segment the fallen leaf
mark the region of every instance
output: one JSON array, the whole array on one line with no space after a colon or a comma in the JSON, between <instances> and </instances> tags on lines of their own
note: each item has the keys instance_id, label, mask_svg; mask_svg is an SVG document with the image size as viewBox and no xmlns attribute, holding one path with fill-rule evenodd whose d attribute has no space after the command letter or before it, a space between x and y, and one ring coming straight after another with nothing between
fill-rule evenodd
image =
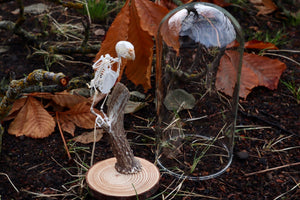
<instances>
[{"instance_id":1,"label":"fallen leaf","mask_svg":"<svg viewBox=\"0 0 300 200\"><path fill-rule=\"evenodd\" d=\"M94 142L94 138L96 135L96 139L95 142L101 141L100 140L103 136L103 129L96 129L96 132L92 131L88 132L85 132L78 136L72 139L74 141L79 142L83 144L88 144Z\"/></svg>"},{"instance_id":2,"label":"fallen leaf","mask_svg":"<svg viewBox=\"0 0 300 200\"><path fill-rule=\"evenodd\" d=\"M179 6L177 5L171 0L159 0L161 1L157 1L157 4L166 8L170 10L172 10L176 8L177 7Z\"/></svg>"},{"instance_id":3,"label":"fallen leaf","mask_svg":"<svg viewBox=\"0 0 300 200\"><path fill-rule=\"evenodd\" d=\"M164 7L160 6L157 4L151 1L147 0L133 0L137 11L137 15L139 16L140 21L140 25L143 30L146 31L152 36L156 37L159 25L162 19L169 11Z\"/></svg>"},{"instance_id":4,"label":"fallen leaf","mask_svg":"<svg viewBox=\"0 0 300 200\"><path fill-rule=\"evenodd\" d=\"M137 91L131 91L130 94L130 99L143 99L143 101L146 97L147 96L143 93L141 93Z\"/></svg>"},{"instance_id":5,"label":"fallen leaf","mask_svg":"<svg viewBox=\"0 0 300 200\"><path fill-rule=\"evenodd\" d=\"M88 98L91 96L91 92L89 88L74 88L76 89L72 89L69 93L73 95L82 96Z\"/></svg>"},{"instance_id":6,"label":"fallen leaf","mask_svg":"<svg viewBox=\"0 0 300 200\"><path fill-rule=\"evenodd\" d=\"M150 80L152 61L153 51L153 47L154 43L152 38L149 33L145 31L140 27L140 23L136 8L132 5L130 8L130 21L128 33L128 39L134 46L136 53L136 57L134 61L128 61L126 66L125 73L128 79L132 81L136 85L141 84L146 92L151 86ZM134 0L132 2L134 6Z\"/></svg>"},{"instance_id":7,"label":"fallen leaf","mask_svg":"<svg viewBox=\"0 0 300 200\"><path fill-rule=\"evenodd\" d=\"M65 91L61 92L55 93L55 95L53 95L51 99L57 104L60 106L65 107L71 108L76 105L83 102L87 102L91 101L89 99L79 95L73 95L67 92L68 91Z\"/></svg>"},{"instance_id":8,"label":"fallen leaf","mask_svg":"<svg viewBox=\"0 0 300 200\"><path fill-rule=\"evenodd\" d=\"M159 33L162 38L162 39L168 46L173 47L177 54L179 53L180 44L179 41L179 31L180 33L182 21L187 14L187 10L185 8L174 15L173 15L169 22L168 21L168 20L163 21L161 25L160 31ZM156 42L160 45L156 48L158 48L158 51L162 51L162 43L160 38L157 38L158 41Z\"/></svg>"},{"instance_id":9,"label":"fallen leaf","mask_svg":"<svg viewBox=\"0 0 300 200\"><path fill-rule=\"evenodd\" d=\"M169 91L164 100L164 102L163 102L166 108L171 111L178 111L185 109L191 109L195 106L196 102L196 101L195 97L191 94L182 89L177 89Z\"/></svg>"},{"instance_id":10,"label":"fallen leaf","mask_svg":"<svg viewBox=\"0 0 300 200\"><path fill-rule=\"evenodd\" d=\"M28 96L41 98L46 99L52 99L54 95L52 93L46 92L32 92L34 93L24 94L24 96Z\"/></svg>"},{"instance_id":11,"label":"fallen leaf","mask_svg":"<svg viewBox=\"0 0 300 200\"><path fill-rule=\"evenodd\" d=\"M259 81L259 86L264 86L272 90L276 89L281 75L282 73L286 68L286 64L282 62L277 59L273 59L266 57L253 54L245 53L244 52L243 61L243 66L245 66L251 69L256 75ZM242 81L244 76L247 76L247 71L243 72L242 70L241 80L242 78Z\"/></svg>"},{"instance_id":12,"label":"fallen leaf","mask_svg":"<svg viewBox=\"0 0 300 200\"><path fill-rule=\"evenodd\" d=\"M139 102L131 101L129 100L126 105L124 109L124 114L127 114L136 112L141 109L148 105L148 103L144 102Z\"/></svg>"},{"instance_id":13,"label":"fallen leaf","mask_svg":"<svg viewBox=\"0 0 300 200\"><path fill-rule=\"evenodd\" d=\"M83 102L74 106L69 110L64 112L60 112L59 114L60 118L65 118L69 121L73 122L75 125L86 129L90 129L94 128L95 120L96 117L90 111L90 107L91 105L87 102Z\"/></svg>"},{"instance_id":14,"label":"fallen leaf","mask_svg":"<svg viewBox=\"0 0 300 200\"><path fill-rule=\"evenodd\" d=\"M64 131L72 135L73 136L75 135L75 131L76 127L74 123L71 120L73 119L68 115L61 115L58 111L59 120L60 121L56 123L60 123L60 125L63 131Z\"/></svg>"},{"instance_id":15,"label":"fallen leaf","mask_svg":"<svg viewBox=\"0 0 300 200\"><path fill-rule=\"evenodd\" d=\"M238 66L239 58L239 52L231 50L227 50L220 60L220 64L217 72L216 79L216 84L215 82L216 89L230 96L232 96L233 95L234 87L236 83L237 79L237 70L235 66Z\"/></svg>"},{"instance_id":16,"label":"fallen leaf","mask_svg":"<svg viewBox=\"0 0 300 200\"><path fill-rule=\"evenodd\" d=\"M253 6L260 11L256 14L259 15L266 15L271 13L275 11L276 9L277 11L277 6L274 4L272 0L250 0L251 3L255 5Z\"/></svg>"},{"instance_id":17,"label":"fallen leaf","mask_svg":"<svg viewBox=\"0 0 300 200\"><path fill-rule=\"evenodd\" d=\"M243 56L243 62L241 76L239 96L245 98L251 92L253 88L259 86L263 86L268 88L272 90L276 89L282 72L286 69L286 65L280 61L276 59L272 59L254 54L244 53ZM227 50L224 55L221 59L219 69L217 73L216 88L221 91L228 95L232 96L236 80L236 76L237 72L235 66L237 66L236 62L238 62L238 52L231 50Z\"/></svg>"},{"instance_id":18,"label":"fallen leaf","mask_svg":"<svg viewBox=\"0 0 300 200\"><path fill-rule=\"evenodd\" d=\"M19 110L23 107L27 100L27 98L21 98L19 99L18 99L14 102L12 107L8 114L3 120L3 121L7 121L15 118Z\"/></svg>"},{"instance_id":19,"label":"fallen leaf","mask_svg":"<svg viewBox=\"0 0 300 200\"><path fill-rule=\"evenodd\" d=\"M247 42L246 42L244 46L245 48L252 49L271 49L275 50L279 49L273 44L268 42L266 42L255 40L251 40Z\"/></svg>"},{"instance_id":20,"label":"fallen leaf","mask_svg":"<svg viewBox=\"0 0 300 200\"><path fill-rule=\"evenodd\" d=\"M8 132L9 133L13 135L20 136L24 135L29 137L36 138L43 138L49 136L54 130L55 126L55 122L52 116L45 110L40 102L34 98L30 96L28 96L25 104L20 111L16 117L12 122L9 127Z\"/></svg>"}]
</instances>

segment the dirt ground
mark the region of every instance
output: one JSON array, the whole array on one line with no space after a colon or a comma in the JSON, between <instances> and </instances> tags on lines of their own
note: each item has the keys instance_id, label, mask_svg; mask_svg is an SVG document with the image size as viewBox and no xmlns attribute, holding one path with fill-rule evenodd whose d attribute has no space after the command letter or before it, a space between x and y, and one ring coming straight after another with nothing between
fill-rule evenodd
<instances>
[{"instance_id":1,"label":"dirt ground","mask_svg":"<svg viewBox=\"0 0 300 200\"><path fill-rule=\"evenodd\" d=\"M159 190L153 195L153 199L226 199L239 200L300 199L300 142L299 137L300 117L300 107L295 98L283 83L279 82L277 90L272 91L262 87L255 88L247 98L240 100L241 109L238 114L237 125L264 127L260 129L250 130L244 130L237 133L234 150L235 155L231 166L224 174L217 178L205 181L182 181L162 172ZM3 142L0 163L0 200L49 199L92 199L84 179L86 169L82 163L89 165L92 147L92 143L85 145L71 142L72 136L65 134L73 160L69 161L57 127L55 133L44 139L33 139L25 137L16 137L5 132L3 136ZM281 39L286 42L278 44L279 49L298 50L298 54L292 51L284 52L276 52L279 56L269 56L285 62L287 66L280 79L286 82L295 82L296 87L300 87L300 67L294 62L283 57L283 55L300 63L300 44L299 27L285 25L285 18L280 15L279 11L266 16L256 16L256 10L253 8L246 10L231 6L227 8L238 20L245 31L246 40L251 37L251 31L258 30L270 33L270 37L275 37L273 33L280 30L286 33ZM21 38L8 31L0 29L0 48L8 47L6 51L0 53L0 80L5 77L7 81L14 71L16 78L21 78L35 69L41 68L46 69L47 63L42 55L29 56L36 50ZM155 143L152 139L156 137L153 128L155 124L155 103L150 100L149 105L135 113L125 115L125 129L135 155L154 162ZM80 54L72 55L73 59L81 62L62 62L64 66L55 63L50 67L50 71L62 72L71 77L86 73L91 73L91 64L96 52L84 55ZM73 24L82 22L81 17L74 19L72 15L81 16L70 9L64 9L60 6L50 2L41 0L32 2L39 2L49 5L52 16L60 23L72 22ZM8 1L4 3L0 0L0 20L10 20L15 22L19 16L11 13L18 8L16 1ZM99 161L113 156L106 134L102 139L96 144L95 161ZM41 31L43 24L38 20L36 15L28 15L22 27L26 30L36 33ZM103 35L95 35L94 31L100 29L106 31L111 20L91 26L91 39L96 44L103 39ZM48 36L43 37L44 42L56 42L67 39L49 32ZM139 90L142 89L125 80L124 81L130 90ZM154 89L150 89L146 95L155 98ZM77 128L75 134L79 135L86 130ZM7 130L10 121L1 123ZM4 81L0 87L6 86ZM43 48L39 45L34 48ZM25 5L31 4L25 1ZM47 26L53 23L49 21Z\"/></svg>"}]
</instances>

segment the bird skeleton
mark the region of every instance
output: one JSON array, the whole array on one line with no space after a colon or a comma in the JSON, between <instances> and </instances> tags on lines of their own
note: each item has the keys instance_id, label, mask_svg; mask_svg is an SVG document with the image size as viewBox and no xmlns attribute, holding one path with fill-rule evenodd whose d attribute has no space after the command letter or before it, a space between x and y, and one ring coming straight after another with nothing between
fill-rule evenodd
<instances>
[{"instance_id":1,"label":"bird skeleton","mask_svg":"<svg viewBox=\"0 0 300 200\"><path fill-rule=\"evenodd\" d=\"M92 79L89 87L94 91L94 95L93 102L91 108L91 112L96 115L96 124L99 128L105 124L110 127L111 125L111 119L107 117L103 110L104 105L107 99L107 97L111 89L114 85L116 81L119 76L122 57L127 59L134 60L135 58L134 46L130 42L124 41L120 41L116 44L115 49L118 57L114 58L107 54L105 56L101 55L101 56L92 66L95 71L94 79ZM104 117L96 113L93 108L95 102L95 98L99 90L103 94L107 94L100 108L102 113ZM112 66L117 62L117 71L112 70Z\"/></svg>"}]
</instances>

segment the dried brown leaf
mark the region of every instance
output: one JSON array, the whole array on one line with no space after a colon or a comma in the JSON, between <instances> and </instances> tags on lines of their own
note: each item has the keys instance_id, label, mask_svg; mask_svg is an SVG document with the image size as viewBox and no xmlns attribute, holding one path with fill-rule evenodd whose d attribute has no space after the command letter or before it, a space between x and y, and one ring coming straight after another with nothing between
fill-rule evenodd
<instances>
[{"instance_id":1,"label":"dried brown leaf","mask_svg":"<svg viewBox=\"0 0 300 200\"><path fill-rule=\"evenodd\" d=\"M243 60L243 66L245 66L251 69L256 75L259 81L259 86L264 86L272 90L276 89L281 75L282 73L286 68L286 64L282 62L277 59L273 59L266 57L253 54L244 53ZM244 77L244 76L248 76L247 73L249 72L241 70L243 71L242 72L241 78L243 81Z\"/></svg>"},{"instance_id":2,"label":"dried brown leaf","mask_svg":"<svg viewBox=\"0 0 300 200\"><path fill-rule=\"evenodd\" d=\"M233 94L234 87L237 80L236 78L237 76L237 70L235 67L237 64L239 56L239 53L236 51L227 50L220 60L220 64L216 77L216 89L230 96L234 95Z\"/></svg>"},{"instance_id":3,"label":"dried brown leaf","mask_svg":"<svg viewBox=\"0 0 300 200\"><path fill-rule=\"evenodd\" d=\"M40 102L34 98L30 96L29 95L25 104L20 111L14 120L10 125L8 132L13 135L20 136L24 135L29 137L36 138L43 138L49 136L54 130L55 126L55 122L52 116L45 110Z\"/></svg>"},{"instance_id":4,"label":"dried brown leaf","mask_svg":"<svg viewBox=\"0 0 300 200\"><path fill-rule=\"evenodd\" d=\"M21 98L19 99L18 99L14 102L12 107L8 114L3 120L3 121L7 121L15 118L20 109L23 107L27 99L28 98Z\"/></svg>"},{"instance_id":5,"label":"dried brown leaf","mask_svg":"<svg viewBox=\"0 0 300 200\"><path fill-rule=\"evenodd\" d=\"M86 129L90 129L94 128L95 120L95 115L93 115L90 111L90 107L91 105L87 102L83 102L74 106L69 110L64 112L60 112L60 119L65 120L67 120L73 122L75 125ZM65 118L67 119L62 119Z\"/></svg>"},{"instance_id":6,"label":"dried brown leaf","mask_svg":"<svg viewBox=\"0 0 300 200\"><path fill-rule=\"evenodd\" d=\"M161 0L157 1L157 4L166 8L170 10L172 10L176 8L177 7L179 7L171 0Z\"/></svg>"},{"instance_id":7,"label":"dried brown leaf","mask_svg":"<svg viewBox=\"0 0 300 200\"><path fill-rule=\"evenodd\" d=\"M145 31L143 31L139 24L140 24L139 18L135 6L130 6L130 21L128 33L128 40L134 45L136 53L136 57L134 61L128 61L126 66L125 73L128 79L132 81L136 85L141 84L146 92L151 86L150 80L152 61L153 51L153 47L154 43L152 37ZM134 1L131 2L134 3Z\"/></svg>"},{"instance_id":8,"label":"dried brown leaf","mask_svg":"<svg viewBox=\"0 0 300 200\"><path fill-rule=\"evenodd\" d=\"M266 15L271 13L275 11L276 9L277 11L277 7L272 0L250 0L251 3L254 4L254 7L259 10L257 14L258 15Z\"/></svg>"},{"instance_id":9,"label":"dried brown leaf","mask_svg":"<svg viewBox=\"0 0 300 200\"><path fill-rule=\"evenodd\" d=\"M247 42L246 42L244 46L245 48L256 49L272 49L274 50L279 49L272 43L259 41L257 40L251 40Z\"/></svg>"},{"instance_id":10,"label":"dried brown leaf","mask_svg":"<svg viewBox=\"0 0 300 200\"><path fill-rule=\"evenodd\" d=\"M62 91L64 92L59 92L52 96L52 100L57 104L60 106L64 107L71 108L76 105L83 102L87 102L91 101L89 99L79 95L73 95L67 92L68 91Z\"/></svg>"},{"instance_id":11,"label":"dried brown leaf","mask_svg":"<svg viewBox=\"0 0 300 200\"><path fill-rule=\"evenodd\" d=\"M96 134L96 138L95 142L101 141L100 140L103 136L103 130L101 129L96 129L96 133L93 132L95 131L85 132L78 136L72 139L74 141L79 142L84 144L88 144L94 142L94 134Z\"/></svg>"},{"instance_id":12,"label":"dried brown leaf","mask_svg":"<svg viewBox=\"0 0 300 200\"><path fill-rule=\"evenodd\" d=\"M241 75L241 79L239 96L245 98L251 92L253 88L259 86L263 86L268 88L272 90L276 89L282 72L286 69L286 65L280 61L276 59L271 59L267 57L259 56L254 54L244 53L243 58L243 63ZM217 73L216 88L221 91L228 95L232 96L233 90L234 85L236 81L236 74L237 72L234 66L237 66L236 62L238 62L238 52L230 50L229 49L221 59L219 70Z\"/></svg>"},{"instance_id":13,"label":"dried brown leaf","mask_svg":"<svg viewBox=\"0 0 300 200\"><path fill-rule=\"evenodd\" d=\"M28 96L37 97L45 99L51 99L54 95L52 93L44 92L35 92L31 93L26 95L26 94L23 96Z\"/></svg>"},{"instance_id":14,"label":"dried brown leaf","mask_svg":"<svg viewBox=\"0 0 300 200\"><path fill-rule=\"evenodd\" d=\"M166 20L162 23L160 31L161 36L164 42L166 42L167 45L174 48L178 55L180 46L179 39L179 33L181 29L181 21L179 17L176 18L175 17L171 24L165 24L169 22ZM180 14L184 14L182 11ZM161 47L156 47L159 48ZM158 42L160 42L159 40Z\"/></svg>"},{"instance_id":15,"label":"dried brown leaf","mask_svg":"<svg viewBox=\"0 0 300 200\"><path fill-rule=\"evenodd\" d=\"M57 123L60 123L62 130L72 135L73 136L74 136L76 127L74 123L71 120L73 119L68 115L63 115L59 114L59 122Z\"/></svg>"},{"instance_id":16,"label":"dried brown leaf","mask_svg":"<svg viewBox=\"0 0 300 200\"><path fill-rule=\"evenodd\" d=\"M159 25L163 17L169 12L166 8L159 5L151 1L147 0L133 0L137 11L138 16L139 16L141 28L145 31L146 31L152 36L156 37Z\"/></svg>"}]
</instances>

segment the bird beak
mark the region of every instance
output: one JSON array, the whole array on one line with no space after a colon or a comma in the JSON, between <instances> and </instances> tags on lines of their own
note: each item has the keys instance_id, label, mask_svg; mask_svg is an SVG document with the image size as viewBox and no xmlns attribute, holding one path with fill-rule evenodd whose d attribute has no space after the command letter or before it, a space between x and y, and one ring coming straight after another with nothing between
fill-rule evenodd
<instances>
[{"instance_id":1,"label":"bird beak","mask_svg":"<svg viewBox=\"0 0 300 200\"><path fill-rule=\"evenodd\" d=\"M135 53L134 49L130 49L128 52L128 55L125 57L130 60L134 60L135 58Z\"/></svg>"}]
</instances>

